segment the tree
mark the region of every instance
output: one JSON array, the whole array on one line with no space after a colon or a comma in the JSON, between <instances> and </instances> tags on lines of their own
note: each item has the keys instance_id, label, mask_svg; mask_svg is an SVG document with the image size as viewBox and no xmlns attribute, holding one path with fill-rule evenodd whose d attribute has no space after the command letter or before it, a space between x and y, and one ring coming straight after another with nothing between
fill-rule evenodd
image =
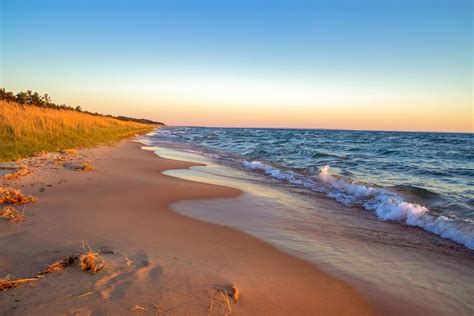
<instances>
[{"instance_id":1,"label":"tree","mask_svg":"<svg viewBox=\"0 0 474 316\"><path fill-rule=\"evenodd\" d=\"M42 99L38 93L36 92L34 92L31 96L31 105L40 106L40 107L44 106L44 103Z\"/></svg>"},{"instance_id":2,"label":"tree","mask_svg":"<svg viewBox=\"0 0 474 316\"><path fill-rule=\"evenodd\" d=\"M46 93L47 94L44 94L42 98L44 102L47 105L45 106L49 106L51 103L51 97L48 97L50 96Z\"/></svg>"},{"instance_id":3,"label":"tree","mask_svg":"<svg viewBox=\"0 0 474 316\"><path fill-rule=\"evenodd\" d=\"M20 92L18 93L17 93L16 97L16 101L21 104L26 104L27 102L27 98L28 98L26 93L24 92Z\"/></svg>"},{"instance_id":4,"label":"tree","mask_svg":"<svg viewBox=\"0 0 474 316\"><path fill-rule=\"evenodd\" d=\"M15 101L15 97L13 93L11 92L6 92L4 88L0 88L0 100L4 101L9 102Z\"/></svg>"},{"instance_id":5,"label":"tree","mask_svg":"<svg viewBox=\"0 0 474 316\"><path fill-rule=\"evenodd\" d=\"M25 100L26 102L24 103L31 105L33 104L32 98L33 100L33 94L31 90L27 90L26 95L26 100Z\"/></svg>"}]
</instances>

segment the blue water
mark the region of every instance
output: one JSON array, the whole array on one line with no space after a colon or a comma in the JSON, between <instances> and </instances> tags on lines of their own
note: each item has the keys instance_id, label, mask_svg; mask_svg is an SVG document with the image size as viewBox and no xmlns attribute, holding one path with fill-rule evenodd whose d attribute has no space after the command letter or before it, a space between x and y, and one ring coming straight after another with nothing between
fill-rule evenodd
<instances>
[{"instance_id":1,"label":"blue water","mask_svg":"<svg viewBox=\"0 0 474 316\"><path fill-rule=\"evenodd\" d=\"M189 127L161 128L147 137L152 144L199 152L223 164L248 171L264 178L272 178L288 185L288 191L296 188L324 194L347 206L360 207L375 214L381 220L389 220L405 225L417 226L474 250L474 139L472 134L356 131L285 129L204 128Z\"/></svg>"}]
</instances>

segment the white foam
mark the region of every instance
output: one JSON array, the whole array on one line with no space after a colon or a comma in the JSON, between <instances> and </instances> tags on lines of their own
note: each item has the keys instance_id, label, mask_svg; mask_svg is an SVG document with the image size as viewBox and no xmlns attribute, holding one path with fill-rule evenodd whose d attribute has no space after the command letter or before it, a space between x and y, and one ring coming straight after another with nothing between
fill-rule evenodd
<instances>
[{"instance_id":1,"label":"white foam","mask_svg":"<svg viewBox=\"0 0 474 316\"><path fill-rule=\"evenodd\" d=\"M269 165L262 163L258 161L251 161L253 162L244 161L244 165L247 169L256 170L260 170L264 172L266 174L274 178L281 180L289 180L293 177L293 173L289 173L273 167Z\"/></svg>"},{"instance_id":2,"label":"white foam","mask_svg":"<svg viewBox=\"0 0 474 316\"><path fill-rule=\"evenodd\" d=\"M330 197L343 204L349 206L359 205L370 211L374 212L380 220L388 220L399 221L411 226L417 226L442 237L462 244L468 248L474 250L474 223L451 219L445 216L434 216L427 207L417 204L406 202L403 197L397 193L378 187L374 187L361 183L354 182L335 176L330 173L330 167L327 165L323 167L315 178L311 178L302 176L290 171L284 171L270 165L257 161L244 161L244 167L248 169L262 171L266 174L274 178L285 181L295 185L300 185L317 192L324 192Z\"/></svg>"}]
</instances>

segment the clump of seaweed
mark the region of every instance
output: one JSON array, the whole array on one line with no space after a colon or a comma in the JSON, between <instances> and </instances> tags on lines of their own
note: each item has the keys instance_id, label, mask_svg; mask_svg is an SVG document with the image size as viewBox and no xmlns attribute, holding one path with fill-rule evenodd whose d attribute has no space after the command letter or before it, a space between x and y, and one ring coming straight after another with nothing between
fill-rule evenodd
<instances>
[{"instance_id":1,"label":"clump of seaweed","mask_svg":"<svg viewBox=\"0 0 474 316\"><path fill-rule=\"evenodd\" d=\"M27 175L31 173L31 171L28 167L28 166L23 164L19 164L18 166L19 170L13 173L9 173L4 175L4 178L7 180L14 180L20 177L26 176Z\"/></svg>"},{"instance_id":2,"label":"clump of seaweed","mask_svg":"<svg viewBox=\"0 0 474 316\"><path fill-rule=\"evenodd\" d=\"M0 291L1 291L14 288L20 285L38 280L39 279L35 277L33 278L13 279L0 279Z\"/></svg>"},{"instance_id":3,"label":"clump of seaweed","mask_svg":"<svg viewBox=\"0 0 474 316\"><path fill-rule=\"evenodd\" d=\"M26 217L23 213L19 213L14 207L10 206L7 206L0 210L0 217L1 217L12 222L20 222L25 220L27 218Z\"/></svg>"},{"instance_id":4,"label":"clump of seaweed","mask_svg":"<svg viewBox=\"0 0 474 316\"><path fill-rule=\"evenodd\" d=\"M21 193L21 190L17 189L9 188L0 188L0 204L3 203L7 203L11 204L22 205L28 203L33 202L37 200L37 198L33 196L26 196Z\"/></svg>"}]
</instances>

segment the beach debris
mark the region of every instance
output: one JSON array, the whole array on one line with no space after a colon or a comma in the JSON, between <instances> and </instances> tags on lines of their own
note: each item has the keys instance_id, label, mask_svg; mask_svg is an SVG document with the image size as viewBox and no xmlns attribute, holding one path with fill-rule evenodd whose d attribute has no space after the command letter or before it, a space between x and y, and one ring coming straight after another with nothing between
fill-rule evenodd
<instances>
[{"instance_id":1,"label":"beach debris","mask_svg":"<svg viewBox=\"0 0 474 316\"><path fill-rule=\"evenodd\" d=\"M11 289L19 285L30 282L38 280L44 277L48 274L53 273L64 270L66 268L75 265L79 262L82 271L88 271L91 275L100 270L104 267L103 262L99 254L95 252L87 245L88 249L86 249L86 243L83 242L83 246L85 250L85 254L76 255L72 255L65 258L50 265L43 271L31 277L27 278L12 280L8 278L0 279L0 291L5 290ZM91 294L94 292L87 292L78 297L86 296Z\"/></svg>"},{"instance_id":2,"label":"beach debris","mask_svg":"<svg viewBox=\"0 0 474 316\"><path fill-rule=\"evenodd\" d=\"M130 311L137 312L146 312L147 310L147 309L141 306L137 305L136 305L132 307L131 306Z\"/></svg>"},{"instance_id":3,"label":"beach debris","mask_svg":"<svg viewBox=\"0 0 474 316\"><path fill-rule=\"evenodd\" d=\"M43 276L43 275L60 271L66 268L74 265L79 262L82 271L88 271L94 273L98 271L103 268L103 264L100 258L99 254L98 254L90 250L83 254L77 255L73 255L69 256L50 265L42 272L35 276Z\"/></svg>"},{"instance_id":4,"label":"beach debris","mask_svg":"<svg viewBox=\"0 0 474 316\"><path fill-rule=\"evenodd\" d=\"M91 171L95 170L95 169L90 162L72 163L68 163L62 162L63 166L67 168L79 171L83 171L88 172L86 171Z\"/></svg>"},{"instance_id":5,"label":"beach debris","mask_svg":"<svg viewBox=\"0 0 474 316\"><path fill-rule=\"evenodd\" d=\"M13 180L27 175L31 173L31 170L29 170L28 166L23 164L19 164L18 166L19 170L13 173L8 173L4 175L4 178L7 180Z\"/></svg>"},{"instance_id":6,"label":"beach debris","mask_svg":"<svg viewBox=\"0 0 474 316\"><path fill-rule=\"evenodd\" d=\"M62 157L58 157L57 159L53 161L54 164L59 166L63 166L65 162L65 161Z\"/></svg>"},{"instance_id":7,"label":"beach debris","mask_svg":"<svg viewBox=\"0 0 474 316\"><path fill-rule=\"evenodd\" d=\"M34 277L36 278L29 278L17 279L13 280L6 278L8 279L0 279L0 291L11 289L23 284L31 282L38 280L38 278Z\"/></svg>"},{"instance_id":8,"label":"beach debris","mask_svg":"<svg viewBox=\"0 0 474 316\"><path fill-rule=\"evenodd\" d=\"M83 271L87 271L92 274L96 273L97 272L102 269L104 265L103 264L99 254L92 251L88 251L87 253L80 256L79 259L81 268Z\"/></svg>"},{"instance_id":9,"label":"beach debris","mask_svg":"<svg viewBox=\"0 0 474 316\"><path fill-rule=\"evenodd\" d=\"M238 303L238 302L240 298L240 293L238 288L234 286L233 288L232 286L232 289L231 296L234 301L234 303Z\"/></svg>"},{"instance_id":10,"label":"beach debris","mask_svg":"<svg viewBox=\"0 0 474 316\"><path fill-rule=\"evenodd\" d=\"M69 256L48 266L45 271L40 274L47 274L55 272L60 271L74 264L78 260L78 256Z\"/></svg>"},{"instance_id":11,"label":"beach debris","mask_svg":"<svg viewBox=\"0 0 474 316\"><path fill-rule=\"evenodd\" d=\"M210 302L208 308L208 315L211 315L216 307L218 308L219 305L222 307L219 303L219 300L216 301L217 305L214 303L216 296L220 296L222 299L220 302L222 304L222 302L227 309L226 315L232 315L232 309L229 298L231 298L236 305L240 299L240 293L239 289L235 286L231 287L226 285L225 287L221 287L215 288L214 295L210 297Z\"/></svg>"},{"instance_id":12,"label":"beach debris","mask_svg":"<svg viewBox=\"0 0 474 316\"><path fill-rule=\"evenodd\" d=\"M7 206L0 210L0 217L1 217L8 220L12 222L20 222L25 220L27 218L26 217L23 213L19 213L14 207L10 206Z\"/></svg>"},{"instance_id":13,"label":"beach debris","mask_svg":"<svg viewBox=\"0 0 474 316\"><path fill-rule=\"evenodd\" d=\"M96 169L91 165L91 163L89 162L83 162L81 165L81 166L80 170L83 171L92 171Z\"/></svg>"},{"instance_id":14,"label":"beach debris","mask_svg":"<svg viewBox=\"0 0 474 316\"><path fill-rule=\"evenodd\" d=\"M91 295L95 292L92 291L87 292L83 293L76 297L79 298L80 298Z\"/></svg>"},{"instance_id":15,"label":"beach debris","mask_svg":"<svg viewBox=\"0 0 474 316\"><path fill-rule=\"evenodd\" d=\"M93 274L97 272L103 268L104 266L103 262L99 254L93 250L90 246L83 241L83 248L85 253L80 255L79 258L80 266L83 271L87 271L91 274Z\"/></svg>"},{"instance_id":16,"label":"beach debris","mask_svg":"<svg viewBox=\"0 0 474 316\"><path fill-rule=\"evenodd\" d=\"M26 196L21 193L21 190L17 189L9 188L0 188L0 204L3 203L7 203L11 204L22 205L28 203L33 202L37 200L37 198L33 196Z\"/></svg>"},{"instance_id":17,"label":"beach debris","mask_svg":"<svg viewBox=\"0 0 474 316\"><path fill-rule=\"evenodd\" d=\"M229 296L232 297L231 293L226 289L222 288L217 288L216 291L212 297L211 295L207 315L211 315L214 309L215 305L214 306L214 301L216 298L216 296L220 296L223 300L223 302L227 308L228 312L228 314L232 315L232 308L230 305Z\"/></svg>"},{"instance_id":18,"label":"beach debris","mask_svg":"<svg viewBox=\"0 0 474 316\"><path fill-rule=\"evenodd\" d=\"M226 303L229 310L229 312L232 316L232 309L230 304L229 301L228 296L229 298L229 294L226 290L222 290L222 289L218 292L220 292L224 299L224 300Z\"/></svg>"}]
</instances>

